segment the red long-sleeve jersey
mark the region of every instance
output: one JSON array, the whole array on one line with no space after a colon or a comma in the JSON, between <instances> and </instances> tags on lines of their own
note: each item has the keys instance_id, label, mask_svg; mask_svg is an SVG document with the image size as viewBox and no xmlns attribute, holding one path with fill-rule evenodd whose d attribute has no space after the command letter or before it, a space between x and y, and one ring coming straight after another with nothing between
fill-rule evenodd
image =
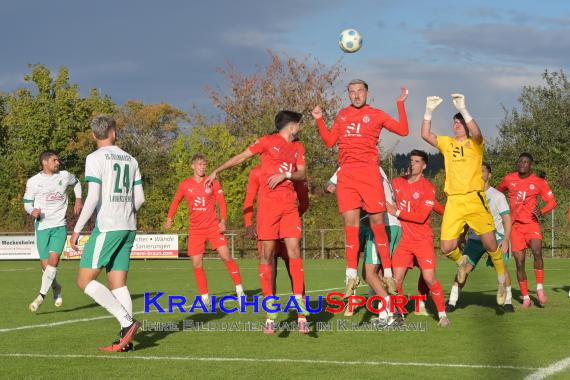
<instances>
[{"instance_id":1,"label":"red long-sleeve jersey","mask_svg":"<svg viewBox=\"0 0 570 380\"><path fill-rule=\"evenodd\" d=\"M248 179L246 193L243 208L245 227L253 225L253 208L255 200L260 188L261 174L261 167L258 165L251 170ZM306 212L309 206L309 194L307 181L300 182L293 182L294 188L297 195L299 212L301 216Z\"/></svg>"},{"instance_id":2,"label":"red long-sleeve jersey","mask_svg":"<svg viewBox=\"0 0 570 380\"><path fill-rule=\"evenodd\" d=\"M433 234L429 217L430 213L434 208L436 200L436 191L434 185L429 181L423 177L419 180L410 184L405 176L401 176L392 180L397 207L400 212L398 219L400 220L402 228L402 240L423 241L427 239L433 239Z\"/></svg>"},{"instance_id":3,"label":"red long-sleeve jersey","mask_svg":"<svg viewBox=\"0 0 570 380\"><path fill-rule=\"evenodd\" d=\"M204 186L204 180L196 182L193 176L180 183L177 191L168 211L168 218L173 218L182 199L185 198L189 209L189 230L193 232L211 229L218 225L219 223L216 213L216 203L218 203L221 220L227 219L227 207L222 189L220 183L215 179L209 188Z\"/></svg>"},{"instance_id":4,"label":"red long-sleeve jersey","mask_svg":"<svg viewBox=\"0 0 570 380\"><path fill-rule=\"evenodd\" d=\"M401 136L407 136L409 132L406 113L403 100L397 103L400 122L397 121L385 112L367 105L357 109L351 105L341 110L338 115L330 131L322 118L317 120L317 125L321 136L327 147L332 148L337 142L339 151L339 162L341 166L352 165L379 165L378 143L381 131L384 128Z\"/></svg>"},{"instance_id":5,"label":"red long-sleeve jersey","mask_svg":"<svg viewBox=\"0 0 570 380\"><path fill-rule=\"evenodd\" d=\"M537 176L533 173L525 178L520 178L518 172L513 172L506 175L496 189L502 192L507 191L513 222L524 223L537 223L538 220L532 211L538 206L539 195L546 204L541 209L542 214L549 212L556 206L556 200L546 180Z\"/></svg>"}]
</instances>

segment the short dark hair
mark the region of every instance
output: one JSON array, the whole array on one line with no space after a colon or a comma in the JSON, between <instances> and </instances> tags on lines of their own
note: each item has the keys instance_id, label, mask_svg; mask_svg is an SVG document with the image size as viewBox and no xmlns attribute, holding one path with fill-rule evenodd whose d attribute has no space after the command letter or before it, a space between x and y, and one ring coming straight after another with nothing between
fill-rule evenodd
<instances>
[{"instance_id":1,"label":"short dark hair","mask_svg":"<svg viewBox=\"0 0 570 380\"><path fill-rule=\"evenodd\" d=\"M485 166L489 173L492 173L492 169L490 164L487 162L483 162L482 165Z\"/></svg>"},{"instance_id":2,"label":"short dark hair","mask_svg":"<svg viewBox=\"0 0 570 380\"><path fill-rule=\"evenodd\" d=\"M464 118L462 114L460 113L456 113L453 117L453 119L456 119L460 121L464 128L467 135L468 136L470 136L470 133L468 128L467 127L467 123L466 123Z\"/></svg>"},{"instance_id":3,"label":"short dark hair","mask_svg":"<svg viewBox=\"0 0 570 380\"><path fill-rule=\"evenodd\" d=\"M45 150L45 151L41 153L39 157L39 161L40 167L44 168L43 167L43 161L48 159L53 156L57 156L57 152L56 152L53 150Z\"/></svg>"},{"instance_id":4,"label":"short dark hair","mask_svg":"<svg viewBox=\"0 0 570 380\"><path fill-rule=\"evenodd\" d=\"M292 122L297 123L301 122L302 114L297 112L285 110L281 110L283 111L278 112L276 116L275 117L275 126L278 131L282 129L288 124Z\"/></svg>"},{"instance_id":5,"label":"short dark hair","mask_svg":"<svg viewBox=\"0 0 570 380\"><path fill-rule=\"evenodd\" d=\"M534 162L534 158L533 157L530 153L526 152L524 152L519 155L519 159L523 157L529 158L528 159L532 162Z\"/></svg>"},{"instance_id":6,"label":"short dark hair","mask_svg":"<svg viewBox=\"0 0 570 380\"><path fill-rule=\"evenodd\" d=\"M426 165L428 162L428 154L424 151L415 149L410 152L410 157L413 156L417 156L421 157Z\"/></svg>"},{"instance_id":7,"label":"short dark hair","mask_svg":"<svg viewBox=\"0 0 570 380\"><path fill-rule=\"evenodd\" d=\"M206 155L205 155L202 153L195 153L191 158L191 163L193 163L199 160L208 161Z\"/></svg>"}]
</instances>

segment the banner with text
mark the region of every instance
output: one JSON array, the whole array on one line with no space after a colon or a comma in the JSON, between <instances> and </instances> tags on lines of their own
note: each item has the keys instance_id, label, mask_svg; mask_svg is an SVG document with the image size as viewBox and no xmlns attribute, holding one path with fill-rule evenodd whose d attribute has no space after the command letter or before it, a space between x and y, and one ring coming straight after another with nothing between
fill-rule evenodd
<instances>
[{"instance_id":1,"label":"banner with text","mask_svg":"<svg viewBox=\"0 0 570 380\"><path fill-rule=\"evenodd\" d=\"M174 234L165 235L157 234L137 234L133 246L131 253L131 259L165 259L178 258L179 254L178 247L178 235ZM81 256L86 243L89 239L89 235L82 235L79 240L78 245L79 251L74 251L69 244L69 236L64 249L64 257L67 259L79 259Z\"/></svg>"}]
</instances>

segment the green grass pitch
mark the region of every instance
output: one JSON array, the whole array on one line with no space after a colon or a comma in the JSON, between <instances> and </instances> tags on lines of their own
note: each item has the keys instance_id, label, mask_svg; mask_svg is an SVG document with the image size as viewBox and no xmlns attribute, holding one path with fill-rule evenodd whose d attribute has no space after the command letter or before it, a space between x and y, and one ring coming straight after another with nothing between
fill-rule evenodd
<instances>
[{"instance_id":1,"label":"green grass pitch","mask_svg":"<svg viewBox=\"0 0 570 380\"><path fill-rule=\"evenodd\" d=\"M448 315L453 325L448 329L439 329L435 318L409 315L406 322L427 323L426 331L338 331L336 324L341 320L362 323L374 316L361 308L352 318L324 312L308 317L310 321L333 322L333 331L314 331L308 335L283 331L269 337L258 331L144 331L136 338L136 352L109 354L96 351L99 346L110 344L118 332L118 323L76 287L74 283L78 262L69 261L61 263L57 278L63 286L64 306L58 309L54 307L51 292L37 314L30 313L27 306L37 294L40 282L40 271L38 262L0 262L0 290L2 305L0 326L0 378L179 378L184 377L199 378L405 378L456 379L460 378L521 379L537 370L569 357L570 260L545 260L545 287L549 301L546 308L521 309L518 285L513 286L515 314L504 314L495 304L496 277L494 271L481 266L471 275L455 312ZM177 322L182 330L182 321L211 322L262 322L263 314L232 314L176 313L172 314L142 313L145 292L164 292L168 295L185 295L190 301L197 293L190 262L186 260L170 261L132 261L128 280L137 320L152 322ZM344 262L335 260L309 260L304 263L308 295L313 298L333 290L342 291L344 276ZM219 296L234 293L234 286L223 264L218 260L206 260L205 266L210 292ZM256 260L238 260L247 295L260 294ZM455 265L441 258L437 275L448 295ZM284 266L279 264L278 293L290 293L290 287ZM416 270L408 274L405 286L406 294L415 293L418 274ZM566 368L552 378L570 378L570 369ZM279 321L296 321L296 314L280 315ZM535 287L532 269L527 269L531 290ZM367 295L367 287L360 287L359 294ZM514 278L513 263L509 263L510 271ZM166 295L159 302L166 307ZM435 313L430 300L427 307ZM98 280L105 282L103 273Z\"/></svg>"}]
</instances>

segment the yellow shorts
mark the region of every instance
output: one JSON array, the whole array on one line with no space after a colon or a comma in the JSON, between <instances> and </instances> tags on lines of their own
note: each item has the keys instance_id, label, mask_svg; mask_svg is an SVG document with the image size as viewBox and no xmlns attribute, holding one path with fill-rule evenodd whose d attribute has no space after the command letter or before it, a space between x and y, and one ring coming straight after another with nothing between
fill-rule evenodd
<instances>
[{"instance_id":1,"label":"yellow shorts","mask_svg":"<svg viewBox=\"0 0 570 380\"><path fill-rule=\"evenodd\" d=\"M453 240L458 238L461 234L466 224L478 235L490 232L495 230L494 222L484 191L479 192L475 191L465 194L448 196L442 221L441 230L441 240Z\"/></svg>"}]
</instances>

